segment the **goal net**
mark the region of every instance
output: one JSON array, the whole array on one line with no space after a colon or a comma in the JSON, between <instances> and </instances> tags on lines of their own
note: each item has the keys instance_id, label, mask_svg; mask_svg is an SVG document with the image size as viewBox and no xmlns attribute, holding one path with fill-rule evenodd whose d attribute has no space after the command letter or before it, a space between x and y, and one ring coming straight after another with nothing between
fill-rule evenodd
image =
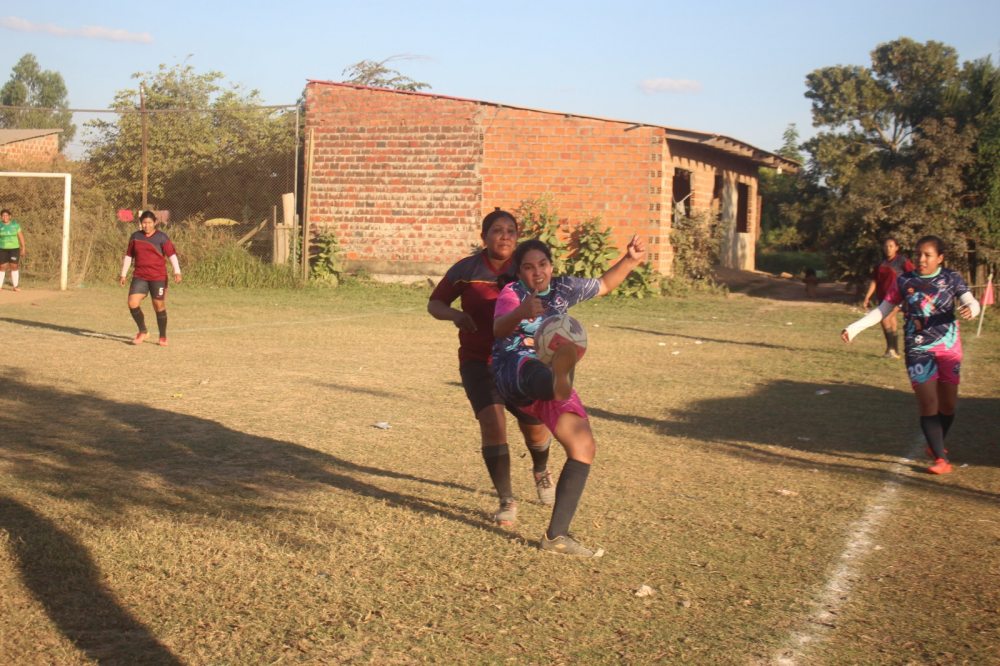
<instances>
[{"instance_id":1,"label":"goal net","mask_svg":"<svg viewBox=\"0 0 1000 666\"><path fill-rule=\"evenodd\" d=\"M47 224L40 224L36 227L32 227L31 222L40 218L54 216L61 212L62 225L61 251L59 259L60 289L65 291L68 287L69 261L69 245L71 221L71 203L72 175L68 173L16 172L0 172L0 208L9 209L14 219L24 223L26 253L30 258L33 247L43 247L42 243L32 242L31 237L37 233L36 240L41 234L52 233ZM31 186L46 181L53 181L57 187L61 184L61 211L58 194L52 196L51 188L39 188ZM45 199L52 199L51 203Z\"/></svg>"}]
</instances>

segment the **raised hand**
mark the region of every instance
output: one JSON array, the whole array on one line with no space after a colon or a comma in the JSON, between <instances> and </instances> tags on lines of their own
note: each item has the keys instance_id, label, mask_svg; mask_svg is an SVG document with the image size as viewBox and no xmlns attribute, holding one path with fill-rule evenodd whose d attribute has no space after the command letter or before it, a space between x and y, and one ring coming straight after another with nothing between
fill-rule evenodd
<instances>
[{"instance_id":1,"label":"raised hand","mask_svg":"<svg viewBox=\"0 0 1000 666\"><path fill-rule=\"evenodd\" d=\"M627 248L628 257L638 262L642 262L645 257L646 248L644 239L637 234L630 239Z\"/></svg>"}]
</instances>

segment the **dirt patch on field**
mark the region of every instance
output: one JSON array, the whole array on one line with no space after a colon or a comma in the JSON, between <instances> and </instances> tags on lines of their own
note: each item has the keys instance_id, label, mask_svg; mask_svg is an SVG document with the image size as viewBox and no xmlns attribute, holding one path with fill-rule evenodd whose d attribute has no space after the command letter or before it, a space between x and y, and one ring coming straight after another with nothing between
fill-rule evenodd
<instances>
[{"instance_id":1,"label":"dirt patch on field","mask_svg":"<svg viewBox=\"0 0 1000 666\"><path fill-rule=\"evenodd\" d=\"M0 292L0 307L5 305L20 304L39 302L49 299L59 297L65 297L72 292L49 289L23 289L17 292L13 291L9 285L5 285Z\"/></svg>"},{"instance_id":2,"label":"dirt patch on field","mask_svg":"<svg viewBox=\"0 0 1000 666\"><path fill-rule=\"evenodd\" d=\"M800 278L780 278L767 273L752 271L747 271L718 267L714 273L715 280L726 285L732 294L740 294L753 297L796 303L803 305L830 303L853 303L856 299L854 292L845 282L828 282L817 285L816 298L807 297L805 287Z\"/></svg>"}]
</instances>

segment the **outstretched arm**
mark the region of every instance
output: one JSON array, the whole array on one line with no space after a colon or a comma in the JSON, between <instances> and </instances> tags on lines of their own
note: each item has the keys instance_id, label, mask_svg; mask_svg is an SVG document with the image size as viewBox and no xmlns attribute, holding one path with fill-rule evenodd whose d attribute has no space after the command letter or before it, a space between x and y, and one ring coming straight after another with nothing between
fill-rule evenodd
<instances>
[{"instance_id":1,"label":"outstretched arm","mask_svg":"<svg viewBox=\"0 0 1000 666\"><path fill-rule=\"evenodd\" d=\"M883 300L878 307L872 310L862 318L847 326L842 332L841 336L844 341L849 343L862 331L878 323L891 314L897 306L891 303L887 300Z\"/></svg>"},{"instance_id":2,"label":"outstretched arm","mask_svg":"<svg viewBox=\"0 0 1000 666\"><path fill-rule=\"evenodd\" d=\"M623 256L600 278L601 286L597 296L602 296L612 291L620 285L635 268L641 264L645 257L645 246L644 239L637 235L633 235Z\"/></svg>"}]
</instances>

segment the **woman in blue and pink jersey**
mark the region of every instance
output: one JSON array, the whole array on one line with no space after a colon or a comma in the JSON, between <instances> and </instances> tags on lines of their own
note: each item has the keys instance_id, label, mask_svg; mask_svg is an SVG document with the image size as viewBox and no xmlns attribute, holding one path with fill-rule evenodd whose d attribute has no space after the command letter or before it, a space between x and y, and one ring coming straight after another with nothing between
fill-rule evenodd
<instances>
[{"instance_id":1,"label":"woman in blue and pink jersey","mask_svg":"<svg viewBox=\"0 0 1000 666\"><path fill-rule=\"evenodd\" d=\"M513 215L498 208L483 218L481 234L484 250L459 261L450 268L430 296L427 311L437 319L453 322L458 329L459 345L459 372L465 392L480 425L482 456L499 498L500 507L494 514L495 523L511 526L516 520L516 507L511 478L511 462L508 444L505 408L515 416L533 461L533 476L539 500L548 506L554 502L555 493L548 468L550 435L539 419L524 413L499 396L490 363L493 341L493 317L495 301L500 292L498 277L508 272L518 236L517 221ZM460 299L461 310L450 306L456 299Z\"/></svg>"},{"instance_id":2,"label":"woman in blue and pink jersey","mask_svg":"<svg viewBox=\"0 0 1000 666\"><path fill-rule=\"evenodd\" d=\"M137 336L132 341L133 346L141 344L148 335L144 317L140 304L147 294L151 294L159 331L159 346L167 346L166 330L167 316L165 305L167 282L165 260L169 259L172 267L175 282L180 283L182 278L176 252L171 241L163 232L156 229L156 219L153 212L145 210L140 217L141 230L131 235L124 259L120 279L120 285L125 287L127 273L134 258L135 266L129 290L128 307L139 329Z\"/></svg>"},{"instance_id":3,"label":"woman in blue and pink jersey","mask_svg":"<svg viewBox=\"0 0 1000 666\"><path fill-rule=\"evenodd\" d=\"M567 460L557 482L552 519L539 547L548 552L589 557L601 556L604 550L591 551L569 536L568 530L585 486L595 453L595 444L586 411L572 384L577 352L575 345L565 345L555 352L550 366L539 361L533 345L533 336L543 317L567 313L569 308L578 303L614 291L645 258L645 245L642 238L633 235L624 254L600 279L552 276L551 250L539 240L524 241L514 252L513 261L517 279L506 285L497 300L494 318L493 366L498 390L503 398L544 423L567 452Z\"/></svg>"},{"instance_id":4,"label":"woman in blue and pink jersey","mask_svg":"<svg viewBox=\"0 0 1000 666\"><path fill-rule=\"evenodd\" d=\"M946 251L943 241L935 236L926 236L917 241L915 257L917 268L899 276L890 287L880 306L846 328L842 333L843 340L848 343L863 330L894 314L896 308L901 307L904 315L905 362L919 408L921 426L928 443L927 452L935 461L926 471L935 474L952 472L944 444L945 437L955 418L962 354L962 347L956 314L967 320L974 318L981 308L959 273L942 266Z\"/></svg>"}]
</instances>

